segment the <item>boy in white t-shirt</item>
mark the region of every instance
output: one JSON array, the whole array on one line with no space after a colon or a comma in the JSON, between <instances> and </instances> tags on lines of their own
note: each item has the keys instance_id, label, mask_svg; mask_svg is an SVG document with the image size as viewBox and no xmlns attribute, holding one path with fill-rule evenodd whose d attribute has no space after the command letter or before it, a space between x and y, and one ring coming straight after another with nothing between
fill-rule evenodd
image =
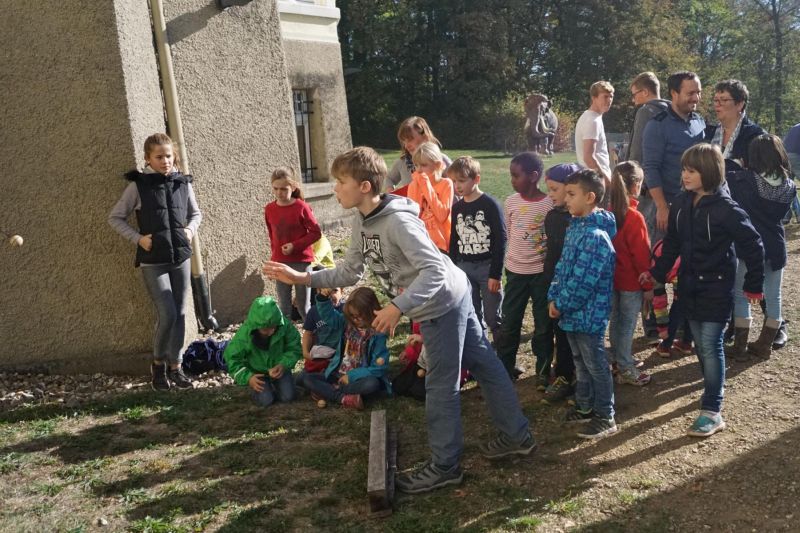
<instances>
[{"instance_id":1,"label":"boy in white t-shirt","mask_svg":"<svg viewBox=\"0 0 800 533\"><path fill-rule=\"evenodd\" d=\"M604 113L608 112L612 104L614 96L614 88L608 81L597 81L590 88L591 104L589 109L584 112L576 123L575 132L575 143L577 160L580 165L597 171L603 175L606 181L606 188L608 188L611 173L610 166L610 161L602 117Z\"/></svg>"}]
</instances>

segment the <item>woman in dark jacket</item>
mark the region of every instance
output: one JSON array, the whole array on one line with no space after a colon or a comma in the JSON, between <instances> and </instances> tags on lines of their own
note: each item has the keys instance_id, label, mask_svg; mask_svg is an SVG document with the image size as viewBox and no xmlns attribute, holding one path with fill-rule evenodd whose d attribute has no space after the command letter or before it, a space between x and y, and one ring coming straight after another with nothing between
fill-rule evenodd
<instances>
[{"instance_id":1,"label":"woman in dark jacket","mask_svg":"<svg viewBox=\"0 0 800 533\"><path fill-rule=\"evenodd\" d=\"M761 127L749 120L746 115L746 109L749 98L749 93L745 85L738 80L730 79L717 83L714 90L713 102L718 124L707 126L704 141L719 146L725 160L726 171L740 170L745 167L748 146L751 140L760 135L765 133Z\"/></svg>"},{"instance_id":2,"label":"woman in dark jacket","mask_svg":"<svg viewBox=\"0 0 800 533\"><path fill-rule=\"evenodd\" d=\"M725 373L723 342L723 330L732 310L737 257L733 245L748 268L744 278L744 294L754 302L762 298L764 252L760 238L746 214L730 197L724 184L724 162L718 147L704 143L691 147L682 156L682 181L685 191L679 195L670 207L667 233L663 241L662 253L649 273L661 284L679 256L681 261L678 273L678 295L693 333L705 385L701 401L701 412L687 434L694 436L707 437L726 427L721 415Z\"/></svg>"},{"instance_id":3,"label":"woman in dark jacket","mask_svg":"<svg viewBox=\"0 0 800 533\"><path fill-rule=\"evenodd\" d=\"M781 306L781 293L782 275L787 259L785 236L782 220L789 211L792 199L796 197L796 189L791 177L788 157L781 140L774 135L764 134L755 138L748 147L747 170L733 172L728 175L728 182L732 197L748 215L762 239L765 252L764 274L765 318L761 333L756 342L746 345L751 321L750 307L741 289L747 268L742 261L738 261L734 313L735 336L733 356L740 360L746 360L748 351L760 357L769 357L776 334L782 323Z\"/></svg>"}]
</instances>

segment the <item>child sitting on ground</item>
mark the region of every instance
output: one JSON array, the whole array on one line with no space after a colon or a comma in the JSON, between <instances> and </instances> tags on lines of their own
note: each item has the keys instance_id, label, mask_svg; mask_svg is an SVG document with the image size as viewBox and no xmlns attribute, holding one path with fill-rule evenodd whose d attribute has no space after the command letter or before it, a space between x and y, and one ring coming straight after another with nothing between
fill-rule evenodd
<instances>
[{"instance_id":1,"label":"child sitting on ground","mask_svg":"<svg viewBox=\"0 0 800 533\"><path fill-rule=\"evenodd\" d=\"M438 146L430 141L420 145L413 155L413 161L417 169L412 175L412 181L408 189L408 197L419 205L419 217L423 221L432 241L442 252L447 253L450 241L451 221L451 210L453 202L454 189L452 181L443 177L443 172L446 166L443 156Z\"/></svg>"},{"instance_id":2,"label":"child sitting on ground","mask_svg":"<svg viewBox=\"0 0 800 533\"><path fill-rule=\"evenodd\" d=\"M566 232L572 217L565 205L566 189L565 181L573 174L582 168L576 164L559 164L548 169L545 174L545 182L548 188L548 194L554 205L553 209L547 213L544 222L547 245L544 267L544 274L548 284L552 281L556 266L561 256ZM573 395L574 389L575 366L571 349L564 330L560 326L557 320L553 320L553 326L556 348L554 371L554 380L545 390L543 399L544 403L553 403L564 400Z\"/></svg>"},{"instance_id":3,"label":"child sitting on ground","mask_svg":"<svg viewBox=\"0 0 800 533\"><path fill-rule=\"evenodd\" d=\"M260 296L253 301L246 319L226 348L223 354L229 373L237 385L251 387L254 401L260 406L267 407L276 401L287 402L295 399L295 386L291 371L302 355L300 335L295 327L281 312L275 300L267 296Z\"/></svg>"},{"instance_id":4,"label":"child sitting on ground","mask_svg":"<svg viewBox=\"0 0 800 533\"><path fill-rule=\"evenodd\" d=\"M318 293L316 307L321 317L330 326L332 335L336 334L344 340L338 344L335 351L323 373L309 373L304 371L298 381L312 393L312 397L321 406L325 406L320 401L339 404L346 408L363 409L363 397L376 393L382 388L391 394L391 385L387 377L389 353L386 344L387 336L373 329L372 324L375 318L375 312L382 308L373 290L367 287L359 287L352 292L345 303L342 311L335 309L333 303L322 290Z\"/></svg>"},{"instance_id":5,"label":"child sitting on ground","mask_svg":"<svg viewBox=\"0 0 800 533\"><path fill-rule=\"evenodd\" d=\"M402 396L409 396L421 401L425 401L425 378L428 366L419 322L413 322L412 327L412 333L408 336L405 348L400 356L400 360L406 365L402 372L393 379L392 384L395 393Z\"/></svg>"},{"instance_id":6,"label":"child sitting on ground","mask_svg":"<svg viewBox=\"0 0 800 533\"><path fill-rule=\"evenodd\" d=\"M304 361L304 371L308 373L321 372L327 368L330 359L338 348L342 338L341 333L321 317L316 305L310 308L303 325L303 332L301 341ZM341 311L343 303L341 288L333 289L319 289L318 293L328 298L335 311ZM299 374L297 384L302 385L299 381Z\"/></svg>"},{"instance_id":7,"label":"child sitting on ground","mask_svg":"<svg viewBox=\"0 0 800 533\"><path fill-rule=\"evenodd\" d=\"M617 427L614 418L614 392L612 376L604 349L604 339L611 309L615 260L615 252L611 240L617 232L613 214L598 207L603 200L605 189L604 178L595 171L587 169L571 175L566 182L566 203L573 218L567 231L562 255L557 265L548 294L550 318L560 318L560 326L566 333L573 352L576 369L575 407L566 414L565 422L589 422L588 426L577 434L582 438L597 439L617 432Z\"/></svg>"},{"instance_id":8,"label":"child sitting on ground","mask_svg":"<svg viewBox=\"0 0 800 533\"><path fill-rule=\"evenodd\" d=\"M454 263L466 273L472 287L472 299L477 317L491 333L494 340L498 337L501 320L501 308L503 296L501 285L506 236L506 230L500 206L494 198L480 190L480 163L470 156L457 158L447 169L447 176L454 182L456 191L462 199L453 206L449 250L450 256Z\"/></svg>"}]
</instances>

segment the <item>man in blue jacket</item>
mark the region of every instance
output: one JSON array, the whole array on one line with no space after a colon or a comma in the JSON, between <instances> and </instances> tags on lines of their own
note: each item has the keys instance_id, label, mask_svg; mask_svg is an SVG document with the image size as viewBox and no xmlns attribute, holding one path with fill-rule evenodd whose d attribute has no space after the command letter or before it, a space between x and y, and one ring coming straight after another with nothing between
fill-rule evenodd
<instances>
[{"instance_id":1,"label":"man in blue jacket","mask_svg":"<svg viewBox=\"0 0 800 533\"><path fill-rule=\"evenodd\" d=\"M647 191L639 206L639 210L644 216L648 226L651 242L655 243L663 237L666 231L669 207L676 195L681 192L681 158L685 150L696 144L704 141L705 120L695 112L702 93L702 87L697 74L687 71L680 71L669 76L667 83L671 98L671 104L666 110L654 116L647 124L644 131L642 145L642 163Z\"/></svg>"}]
</instances>

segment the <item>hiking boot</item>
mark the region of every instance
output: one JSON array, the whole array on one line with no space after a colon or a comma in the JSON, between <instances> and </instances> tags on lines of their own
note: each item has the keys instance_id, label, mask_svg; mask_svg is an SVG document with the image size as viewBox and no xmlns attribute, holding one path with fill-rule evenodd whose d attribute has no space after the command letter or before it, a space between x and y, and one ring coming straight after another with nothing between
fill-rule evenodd
<instances>
[{"instance_id":1,"label":"hiking boot","mask_svg":"<svg viewBox=\"0 0 800 533\"><path fill-rule=\"evenodd\" d=\"M521 368L522 367L515 366L511 372L510 376L513 381L516 381L525 371L525 369Z\"/></svg>"},{"instance_id":2,"label":"hiking boot","mask_svg":"<svg viewBox=\"0 0 800 533\"><path fill-rule=\"evenodd\" d=\"M771 357L772 344L780 327L774 327L765 321L758 339L754 342L747 345L747 351L752 354L758 357L767 359Z\"/></svg>"},{"instance_id":3,"label":"hiking boot","mask_svg":"<svg viewBox=\"0 0 800 533\"><path fill-rule=\"evenodd\" d=\"M617 384L627 384L637 386L644 386L651 382L651 376L645 372L640 372L633 368L629 370L621 372L615 377Z\"/></svg>"},{"instance_id":4,"label":"hiking boot","mask_svg":"<svg viewBox=\"0 0 800 533\"><path fill-rule=\"evenodd\" d=\"M779 328L773 341L772 348L773 350L777 350L783 348L788 341L787 321L783 319Z\"/></svg>"},{"instance_id":5,"label":"hiking boot","mask_svg":"<svg viewBox=\"0 0 800 533\"><path fill-rule=\"evenodd\" d=\"M749 356L747 352L747 342L749 334L749 328L740 327L736 327L734 334L734 344L727 350L726 355L739 362L744 362L749 360Z\"/></svg>"},{"instance_id":6,"label":"hiking boot","mask_svg":"<svg viewBox=\"0 0 800 533\"><path fill-rule=\"evenodd\" d=\"M680 340L675 340L672 345L671 349L677 352L683 356L691 355L693 352L693 347L691 342L687 342Z\"/></svg>"},{"instance_id":7,"label":"hiking boot","mask_svg":"<svg viewBox=\"0 0 800 533\"><path fill-rule=\"evenodd\" d=\"M568 423L585 423L590 421L593 417L593 411L590 409L586 411L583 411L574 406L573 408L567 411L563 418L563 422Z\"/></svg>"},{"instance_id":8,"label":"hiking boot","mask_svg":"<svg viewBox=\"0 0 800 533\"><path fill-rule=\"evenodd\" d=\"M459 465L455 465L448 469L443 469L428 461L422 466L409 473L397 475L395 482L396 487L399 491L410 494L417 494L426 492L450 485L459 485L463 480L463 473Z\"/></svg>"},{"instance_id":9,"label":"hiking boot","mask_svg":"<svg viewBox=\"0 0 800 533\"><path fill-rule=\"evenodd\" d=\"M580 431L577 435L582 438L589 439L599 439L617 432L618 428L613 418L608 419L598 416L593 416L586 428Z\"/></svg>"},{"instance_id":10,"label":"hiking boot","mask_svg":"<svg viewBox=\"0 0 800 533\"><path fill-rule=\"evenodd\" d=\"M549 403L555 403L564 400L572 394L574 389L570 383L562 376L558 376L553 383L546 388L542 402Z\"/></svg>"},{"instance_id":11,"label":"hiking boot","mask_svg":"<svg viewBox=\"0 0 800 533\"><path fill-rule=\"evenodd\" d=\"M646 363L642 360L635 357L633 357L634 364L633 366L638 369L643 367L645 364Z\"/></svg>"},{"instance_id":12,"label":"hiking boot","mask_svg":"<svg viewBox=\"0 0 800 533\"><path fill-rule=\"evenodd\" d=\"M360 394L345 394L342 398L341 403L344 408L354 409L359 411L364 409L363 399Z\"/></svg>"},{"instance_id":13,"label":"hiking boot","mask_svg":"<svg viewBox=\"0 0 800 533\"><path fill-rule=\"evenodd\" d=\"M655 349L656 354L662 357L667 358L671 357L671 347L665 346L663 342L659 342Z\"/></svg>"},{"instance_id":14,"label":"hiking boot","mask_svg":"<svg viewBox=\"0 0 800 533\"><path fill-rule=\"evenodd\" d=\"M152 377L151 386L154 391L166 391L170 389L170 383L167 377L167 365L163 363L159 364L153 363L151 366L151 373Z\"/></svg>"},{"instance_id":15,"label":"hiking boot","mask_svg":"<svg viewBox=\"0 0 800 533\"><path fill-rule=\"evenodd\" d=\"M688 431L687 434L691 436L702 437L707 437L726 428L726 424L722 418L720 413L716 413L709 411L702 410Z\"/></svg>"},{"instance_id":16,"label":"hiking boot","mask_svg":"<svg viewBox=\"0 0 800 533\"><path fill-rule=\"evenodd\" d=\"M179 389L184 390L193 388L193 383L183 372L182 368L179 367L175 369L171 368L167 370L167 377L173 386Z\"/></svg>"},{"instance_id":17,"label":"hiking boot","mask_svg":"<svg viewBox=\"0 0 800 533\"><path fill-rule=\"evenodd\" d=\"M495 459L511 455L528 455L537 448L537 443L529 432L521 443L513 443L506 435L501 433L495 438L480 447L481 454L488 459Z\"/></svg>"}]
</instances>

